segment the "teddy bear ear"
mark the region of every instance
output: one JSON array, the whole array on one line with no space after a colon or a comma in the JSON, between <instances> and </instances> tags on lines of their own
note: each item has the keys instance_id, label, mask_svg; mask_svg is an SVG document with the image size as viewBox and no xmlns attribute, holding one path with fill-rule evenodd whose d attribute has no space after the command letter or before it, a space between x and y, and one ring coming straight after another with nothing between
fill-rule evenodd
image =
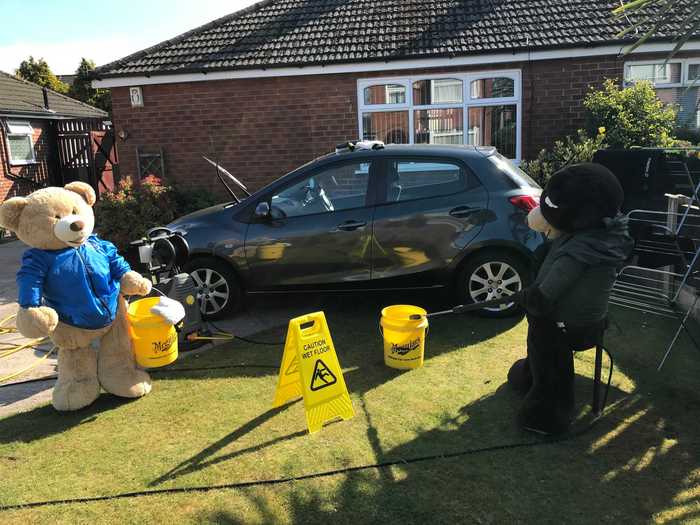
<instances>
[{"instance_id":1,"label":"teddy bear ear","mask_svg":"<svg viewBox=\"0 0 700 525\"><path fill-rule=\"evenodd\" d=\"M80 195L86 201L88 205L93 206L96 201L96 196L94 191L92 187L88 184L77 181L67 184L64 189L71 191Z\"/></svg>"},{"instance_id":2,"label":"teddy bear ear","mask_svg":"<svg viewBox=\"0 0 700 525\"><path fill-rule=\"evenodd\" d=\"M0 227L16 232L19 225L20 216L28 201L23 197L14 197L4 202L0 207Z\"/></svg>"}]
</instances>

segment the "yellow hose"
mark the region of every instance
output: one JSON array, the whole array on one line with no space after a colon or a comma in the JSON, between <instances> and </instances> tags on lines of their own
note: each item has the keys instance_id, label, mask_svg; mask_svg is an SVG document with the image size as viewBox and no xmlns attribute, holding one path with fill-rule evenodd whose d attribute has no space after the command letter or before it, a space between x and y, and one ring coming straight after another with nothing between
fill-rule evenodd
<instances>
[{"instance_id":1,"label":"yellow hose","mask_svg":"<svg viewBox=\"0 0 700 525\"><path fill-rule=\"evenodd\" d=\"M0 351L0 359L6 358L23 350L36 347L46 341L47 337L39 338L20 344L2 342L1 344L9 348ZM0 378L0 384L18 376L37 366L55 352L57 348L54 346L52 349L45 353L45 355L38 359L30 365L22 369ZM17 328L5 326L5 323L16 317L16 313L5 318L0 321L0 335L13 333L17 333Z\"/></svg>"},{"instance_id":2,"label":"yellow hose","mask_svg":"<svg viewBox=\"0 0 700 525\"><path fill-rule=\"evenodd\" d=\"M37 346L44 342L48 338L38 338L23 344L17 344L11 345L11 348L6 350L0 351L0 359L2 359L16 353L29 348Z\"/></svg>"},{"instance_id":3,"label":"yellow hose","mask_svg":"<svg viewBox=\"0 0 700 525\"><path fill-rule=\"evenodd\" d=\"M0 378L0 384L14 378L33 368L49 357L51 355L58 349L54 346L50 351L30 365L18 371L13 372L13 373Z\"/></svg>"}]
</instances>

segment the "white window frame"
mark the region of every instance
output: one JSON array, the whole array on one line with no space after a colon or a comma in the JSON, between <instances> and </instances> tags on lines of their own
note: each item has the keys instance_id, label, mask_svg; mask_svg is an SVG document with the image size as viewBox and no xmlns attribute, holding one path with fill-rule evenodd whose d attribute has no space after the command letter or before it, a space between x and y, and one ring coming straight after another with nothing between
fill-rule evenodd
<instances>
[{"instance_id":1,"label":"white window frame","mask_svg":"<svg viewBox=\"0 0 700 525\"><path fill-rule=\"evenodd\" d=\"M365 78L357 80L358 125L359 137L363 137L363 113L370 112L385 112L408 111L408 122L409 144L415 144L414 114L416 110L437 109L463 109L463 144L468 144L469 126L468 117L470 108L504 105L516 105L516 156L513 160L518 164L522 159L522 93L521 70L517 69L508 70L496 70L461 73L427 74L397 77ZM419 80L454 79L462 81L462 103L422 105L413 105L413 84ZM514 93L512 97L485 98L471 99L471 82L477 80L500 77L512 78L514 82ZM382 84L395 84L406 86L406 104L382 104L364 105L364 89L368 87Z\"/></svg>"},{"instance_id":2,"label":"white window frame","mask_svg":"<svg viewBox=\"0 0 700 525\"><path fill-rule=\"evenodd\" d=\"M682 87L685 83L687 76L687 65L683 59L673 59L668 62L668 65L676 64L680 64L681 67L680 82L653 82L654 87L665 88ZM630 70L630 66L663 65L665 59L659 59L657 60L629 61L624 63L623 82L625 85L629 85L632 81L628 80L628 75Z\"/></svg>"},{"instance_id":3,"label":"white window frame","mask_svg":"<svg viewBox=\"0 0 700 525\"><path fill-rule=\"evenodd\" d=\"M5 138L8 156L8 162L10 166L16 166L36 164L36 155L33 135L35 130L29 121L6 120L4 127L6 136ZM28 137L29 139L32 156L31 160L13 160L10 140L10 137ZM30 127L31 133L13 133L9 130L11 125Z\"/></svg>"},{"instance_id":4,"label":"white window frame","mask_svg":"<svg viewBox=\"0 0 700 525\"><path fill-rule=\"evenodd\" d=\"M689 69L690 65L700 65L700 58L679 59L672 59L667 62L670 64L676 63L681 65L681 81L676 83L653 83L654 89L693 87L700 87L700 77L695 80L689 80ZM627 78L630 65L644 65L663 64L666 59L657 59L659 60L629 61L624 63L623 82L624 86L631 85ZM696 116L696 126L700 130L700 110L698 110Z\"/></svg>"},{"instance_id":5,"label":"white window frame","mask_svg":"<svg viewBox=\"0 0 700 525\"><path fill-rule=\"evenodd\" d=\"M398 82L391 81L385 82L379 79L377 81L373 80L364 84L358 94L358 101L366 108L375 108L371 111L388 111L407 108L409 105L409 99L412 95L410 88L405 82L398 81ZM375 86L384 85L388 86L389 84L402 86L405 90L405 103L368 104L364 104L364 89Z\"/></svg>"}]
</instances>

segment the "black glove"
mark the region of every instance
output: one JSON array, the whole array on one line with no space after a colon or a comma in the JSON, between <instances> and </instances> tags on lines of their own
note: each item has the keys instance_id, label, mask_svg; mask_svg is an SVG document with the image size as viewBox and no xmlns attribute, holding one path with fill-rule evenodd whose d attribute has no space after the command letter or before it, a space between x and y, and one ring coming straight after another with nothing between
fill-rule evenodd
<instances>
[{"instance_id":1,"label":"black glove","mask_svg":"<svg viewBox=\"0 0 700 525\"><path fill-rule=\"evenodd\" d=\"M534 285L524 289L510 297L511 300L521 306L527 313L537 317L548 317L553 312L555 305L545 296L541 292L538 286Z\"/></svg>"}]
</instances>

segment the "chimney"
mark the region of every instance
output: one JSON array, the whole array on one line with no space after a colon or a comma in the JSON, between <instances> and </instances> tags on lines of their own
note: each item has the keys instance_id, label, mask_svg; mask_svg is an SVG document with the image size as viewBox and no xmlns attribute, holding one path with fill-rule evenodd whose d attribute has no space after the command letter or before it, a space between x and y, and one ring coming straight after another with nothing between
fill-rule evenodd
<instances>
[{"instance_id":1,"label":"chimney","mask_svg":"<svg viewBox=\"0 0 700 525\"><path fill-rule=\"evenodd\" d=\"M45 87L42 88L43 94L44 108L47 110L49 110L48 91L49 90Z\"/></svg>"}]
</instances>

